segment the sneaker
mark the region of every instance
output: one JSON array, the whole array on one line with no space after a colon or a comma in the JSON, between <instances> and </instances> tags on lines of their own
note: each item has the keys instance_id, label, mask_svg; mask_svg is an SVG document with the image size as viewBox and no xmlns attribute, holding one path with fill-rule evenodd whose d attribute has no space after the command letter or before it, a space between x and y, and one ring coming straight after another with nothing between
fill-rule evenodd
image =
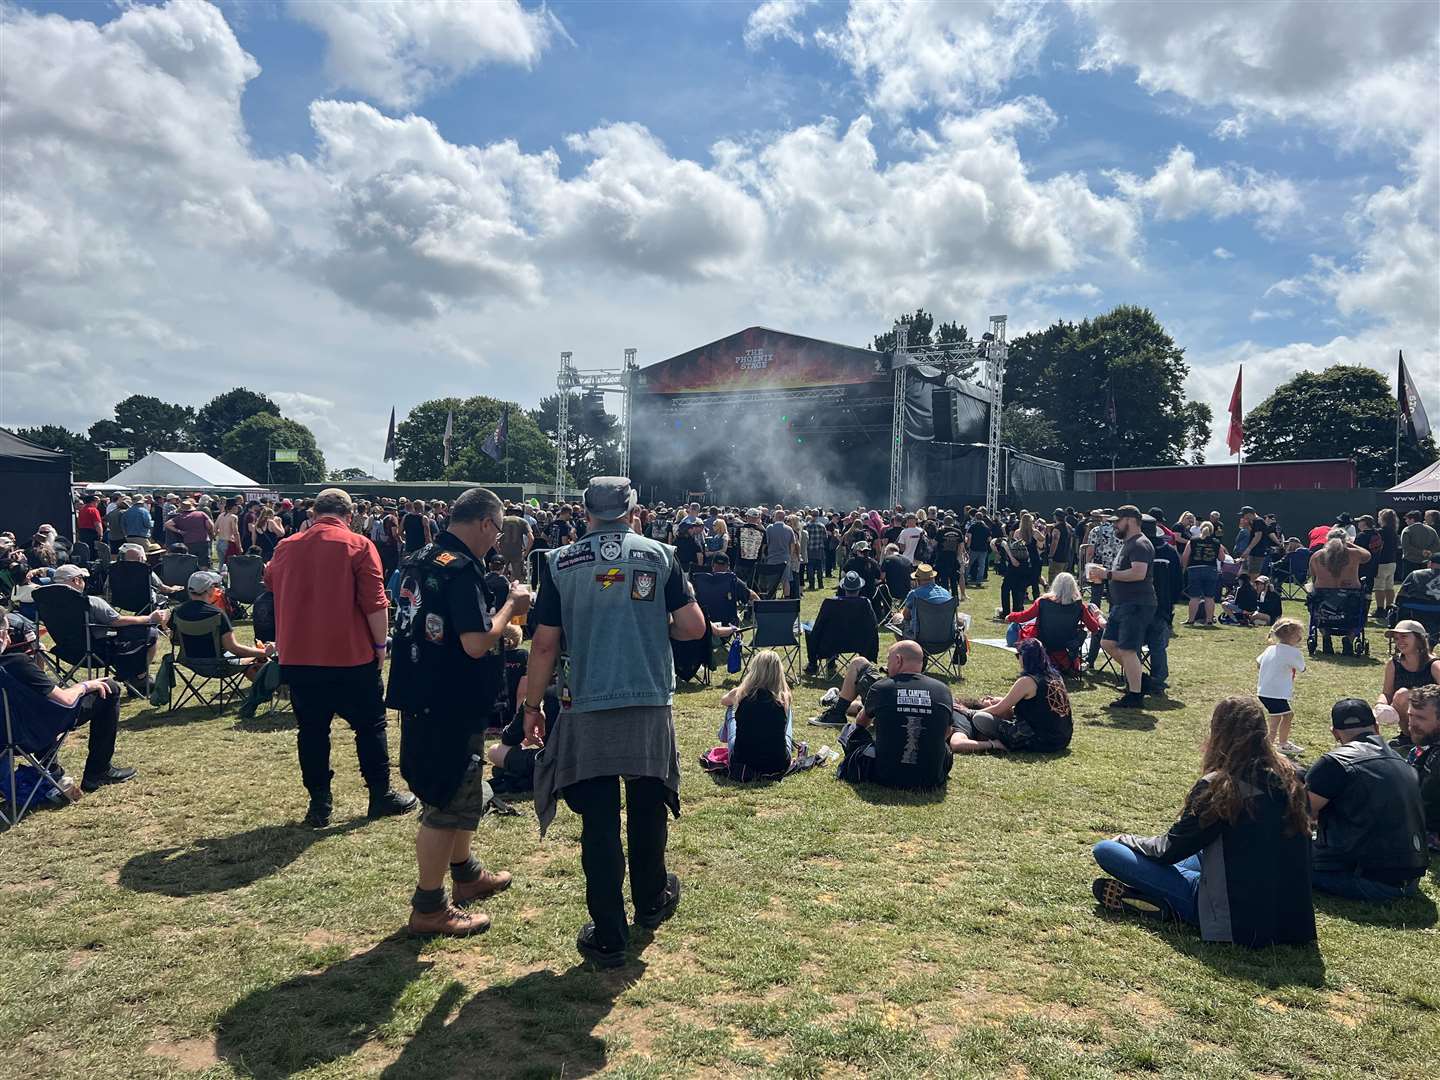
<instances>
[{"instance_id":1,"label":"sneaker","mask_svg":"<svg viewBox=\"0 0 1440 1080\"><path fill-rule=\"evenodd\" d=\"M405 814L417 806L418 798L410 792L397 792L392 789L378 794L371 794L367 811L367 817L372 820L384 817Z\"/></svg>"},{"instance_id":2,"label":"sneaker","mask_svg":"<svg viewBox=\"0 0 1440 1080\"><path fill-rule=\"evenodd\" d=\"M649 930L657 929L661 924L673 916L679 905L682 890L680 881L676 875L672 873L667 875L667 881L664 899L660 906L652 911L643 914L636 912L635 924Z\"/></svg>"},{"instance_id":3,"label":"sneaker","mask_svg":"<svg viewBox=\"0 0 1440 1080\"><path fill-rule=\"evenodd\" d=\"M413 908L408 922L408 930L412 935L423 936L439 935L457 937L464 937L485 932L490 926L490 918L483 913L468 913L450 903L434 912L421 912Z\"/></svg>"},{"instance_id":4,"label":"sneaker","mask_svg":"<svg viewBox=\"0 0 1440 1080\"><path fill-rule=\"evenodd\" d=\"M820 700L822 707L828 708L836 703L839 698L839 688L831 687L825 691Z\"/></svg>"},{"instance_id":5,"label":"sneaker","mask_svg":"<svg viewBox=\"0 0 1440 1080\"><path fill-rule=\"evenodd\" d=\"M328 827L331 821L332 805L328 799L322 800L312 798L302 823L309 827L319 829Z\"/></svg>"},{"instance_id":6,"label":"sneaker","mask_svg":"<svg viewBox=\"0 0 1440 1080\"><path fill-rule=\"evenodd\" d=\"M817 716L811 717L808 722L810 726L841 728L849 721L845 710L838 708L838 700L833 707L827 708L825 712Z\"/></svg>"},{"instance_id":7,"label":"sneaker","mask_svg":"<svg viewBox=\"0 0 1440 1080\"><path fill-rule=\"evenodd\" d=\"M814 662L810 662L806 664L803 672L806 677L814 677L818 675L819 671L818 663Z\"/></svg>"},{"instance_id":8,"label":"sneaker","mask_svg":"<svg viewBox=\"0 0 1440 1080\"><path fill-rule=\"evenodd\" d=\"M626 955L624 947L608 949L604 948L598 943L593 922L587 922L577 937L576 946L581 956L599 968L610 969L622 966L626 961Z\"/></svg>"},{"instance_id":9,"label":"sneaker","mask_svg":"<svg viewBox=\"0 0 1440 1080\"><path fill-rule=\"evenodd\" d=\"M81 787L82 791L88 793L93 792L104 786L119 784L129 781L136 776L137 770L133 768L110 767L105 773L93 777L89 776L82 777Z\"/></svg>"},{"instance_id":10,"label":"sneaker","mask_svg":"<svg viewBox=\"0 0 1440 1080\"><path fill-rule=\"evenodd\" d=\"M1175 921L1173 909L1165 901L1152 898L1113 878L1098 878L1092 884L1092 894L1100 906L1110 911L1132 914L1163 921Z\"/></svg>"},{"instance_id":11,"label":"sneaker","mask_svg":"<svg viewBox=\"0 0 1440 1080\"><path fill-rule=\"evenodd\" d=\"M475 881L469 882L452 881L452 904L461 907L479 900L484 900L508 889L512 882L512 875L505 871L491 873L483 870Z\"/></svg>"},{"instance_id":12,"label":"sneaker","mask_svg":"<svg viewBox=\"0 0 1440 1080\"><path fill-rule=\"evenodd\" d=\"M1165 696L1166 691L1165 687L1157 683L1147 676L1142 679L1141 693L1144 695Z\"/></svg>"},{"instance_id":13,"label":"sneaker","mask_svg":"<svg viewBox=\"0 0 1440 1080\"><path fill-rule=\"evenodd\" d=\"M1127 692L1119 698L1108 704L1106 708L1115 710L1141 709L1144 705L1144 693Z\"/></svg>"},{"instance_id":14,"label":"sneaker","mask_svg":"<svg viewBox=\"0 0 1440 1080\"><path fill-rule=\"evenodd\" d=\"M1304 752L1304 748L1288 740L1277 745L1277 750L1284 755L1289 756L1298 756Z\"/></svg>"}]
</instances>

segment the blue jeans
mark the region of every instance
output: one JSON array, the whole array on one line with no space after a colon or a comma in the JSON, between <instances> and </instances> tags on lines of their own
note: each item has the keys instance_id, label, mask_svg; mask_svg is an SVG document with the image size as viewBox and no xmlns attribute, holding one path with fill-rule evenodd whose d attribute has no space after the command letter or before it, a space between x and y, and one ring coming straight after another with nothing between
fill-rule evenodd
<instances>
[{"instance_id":1,"label":"blue jeans","mask_svg":"<svg viewBox=\"0 0 1440 1080\"><path fill-rule=\"evenodd\" d=\"M967 584L977 585L986 578L987 564L987 552L971 552L967 561Z\"/></svg>"},{"instance_id":2,"label":"blue jeans","mask_svg":"<svg viewBox=\"0 0 1440 1080\"><path fill-rule=\"evenodd\" d=\"M1159 689L1164 689L1168 682L1168 642L1171 630L1170 623L1163 613L1157 611L1148 628L1145 641L1149 648L1150 671L1149 679Z\"/></svg>"},{"instance_id":3,"label":"blue jeans","mask_svg":"<svg viewBox=\"0 0 1440 1080\"><path fill-rule=\"evenodd\" d=\"M1094 846L1093 855L1098 865L1109 875L1153 899L1165 901L1182 920L1193 925L1199 925L1197 897L1201 870L1201 859L1198 854L1173 865L1155 860L1113 840L1104 840Z\"/></svg>"},{"instance_id":4,"label":"blue jeans","mask_svg":"<svg viewBox=\"0 0 1440 1080\"><path fill-rule=\"evenodd\" d=\"M1416 895L1419 891L1418 878L1403 886L1384 883L1365 878L1354 872L1312 870L1312 890L1363 902L1382 903Z\"/></svg>"}]
</instances>

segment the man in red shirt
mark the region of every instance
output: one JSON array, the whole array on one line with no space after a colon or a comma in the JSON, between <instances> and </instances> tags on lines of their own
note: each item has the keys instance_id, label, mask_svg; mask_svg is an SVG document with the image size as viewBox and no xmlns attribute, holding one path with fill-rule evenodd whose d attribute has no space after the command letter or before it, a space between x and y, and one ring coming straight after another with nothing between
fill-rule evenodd
<instances>
[{"instance_id":1,"label":"man in red shirt","mask_svg":"<svg viewBox=\"0 0 1440 1080\"><path fill-rule=\"evenodd\" d=\"M77 540L88 544L93 552L95 543L100 539L104 521L97 505L97 496L87 493L82 499L82 504L77 513L76 519L77 531Z\"/></svg>"},{"instance_id":2,"label":"man in red shirt","mask_svg":"<svg viewBox=\"0 0 1440 1080\"><path fill-rule=\"evenodd\" d=\"M370 793L368 815L371 819L406 812L418 804L414 795L391 789L381 668L385 657L388 630L387 603L378 553L371 541L348 528L354 505L345 491L333 487L320 492L314 503L310 528L279 541L264 578L274 594L277 644L283 682L288 684L298 727L298 747L302 778L311 800L305 823L317 829L328 826L331 814L330 726L336 712L354 729L360 770Z\"/></svg>"}]
</instances>

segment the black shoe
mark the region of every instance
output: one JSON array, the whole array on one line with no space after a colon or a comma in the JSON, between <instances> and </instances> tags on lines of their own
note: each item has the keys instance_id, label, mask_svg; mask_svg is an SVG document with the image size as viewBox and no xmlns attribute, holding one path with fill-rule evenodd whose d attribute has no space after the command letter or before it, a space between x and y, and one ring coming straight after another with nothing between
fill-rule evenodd
<instances>
[{"instance_id":1,"label":"black shoe","mask_svg":"<svg viewBox=\"0 0 1440 1080\"><path fill-rule=\"evenodd\" d=\"M1142 680L1141 693L1144 695L1165 696L1165 688L1156 683L1151 679L1147 677Z\"/></svg>"},{"instance_id":2,"label":"black shoe","mask_svg":"<svg viewBox=\"0 0 1440 1080\"><path fill-rule=\"evenodd\" d=\"M810 726L824 727L843 728L848 721L848 703L845 709L830 708L820 715L811 718L808 722Z\"/></svg>"},{"instance_id":3,"label":"black shoe","mask_svg":"<svg viewBox=\"0 0 1440 1080\"><path fill-rule=\"evenodd\" d=\"M86 776L82 778L81 787L84 792L93 792L104 786L123 783L135 777L137 770L132 768L111 767L104 773L94 777Z\"/></svg>"},{"instance_id":4,"label":"black shoe","mask_svg":"<svg viewBox=\"0 0 1440 1080\"><path fill-rule=\"evenodd\" d=\"M627 961L624 947L610 949L604 948L597 942L595 928L593 922L587 922L579 933L576 942L577 949L583 958L602 969L612 969L622 966Z\"/></svg>"},{"instance_id":5,"label":"black shoe","mask_svg":"<svg viewBox=\"0 0 1440 1080\"><path fill-rule=\"evenodd\" d=\"M635 924L649 930L657 929L661 924L673 916L679 905L682 890L680 881L676 875L672 873L667 875L667 881L664 899L660 906L652 911L643 914L636 912Z\"/></svg>"},{"instance_id":6,"label":"black shoe","mask_svg":"<svg viewBox=\"0 0 1440 1080\"><path fill-rule=\"evenodd\" d=\"M318 829L326 828L331 824L332 804L328 799L322 800L312 798L303 822L307 826Z\"/></svg>"},{"instance_id":7,"label":"black shoe","mask_svg":"<svg viewBox=\"0 0 1440 1080\"><path fill-rule=\"evenodd\" d=\"M379 794L371 794L366 817L372 820L384 817L405 814L416 807L419 799L411 793L388 790Z\"/></svg>"},{"instance_id":8,"label":"black shoe","mask_svg":"<svg viewBox=\"0 0 1440 1080\"><path fill-rule=\"evenodd\" d=\"M1176 917L1172 908L1167 902L1150 897L1112 878L1098 878L1092 884L1092 894L1100 906L1111 911L1132 914L1161 921L1175 921Z\"/></svg>"},{"instance_id":9,"label":"black shoe","mask_svg":"<svg viewBox=\"0 0 1440 1080\"><path fill-rule=\"evenodd\" d=\"M818 664L814 662L810 662L805 666L804 671L805 676L810 677L817 676L819 671Z\"/></svg>"},{"instance_id":10,"label":"black shoe","mask_svg":"<svg viewBox=\"0 0 1440 1080\"><path fill-rule=\"evenodd\" d=\"M1128 692L1105 707L1114 710L1141 709L1144 705L1144 693Z\"/></svg>"}]
</instances>

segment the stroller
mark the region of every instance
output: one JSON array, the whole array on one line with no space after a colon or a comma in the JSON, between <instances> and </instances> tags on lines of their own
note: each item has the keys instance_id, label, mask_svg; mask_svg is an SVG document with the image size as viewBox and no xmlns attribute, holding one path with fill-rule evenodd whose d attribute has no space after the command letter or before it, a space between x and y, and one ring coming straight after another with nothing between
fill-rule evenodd
<instances>
[{"instance_id":1,"label":"stroller","mask_svg":"<svg viewBox=\"0 0 1440 1080\"><path fill-rule=\"evenodd\" d=\"M1342 637L1342 652L1346 655L1367 656L1371 650L1365 632L1371 594L1362 589L1325 588L1314 590L1307 599L1309 622L1307 639L1308 653L1313 656L1323 641L1323 653L1333 653L1332 636Z\"/></svg>"}]
</instances>

